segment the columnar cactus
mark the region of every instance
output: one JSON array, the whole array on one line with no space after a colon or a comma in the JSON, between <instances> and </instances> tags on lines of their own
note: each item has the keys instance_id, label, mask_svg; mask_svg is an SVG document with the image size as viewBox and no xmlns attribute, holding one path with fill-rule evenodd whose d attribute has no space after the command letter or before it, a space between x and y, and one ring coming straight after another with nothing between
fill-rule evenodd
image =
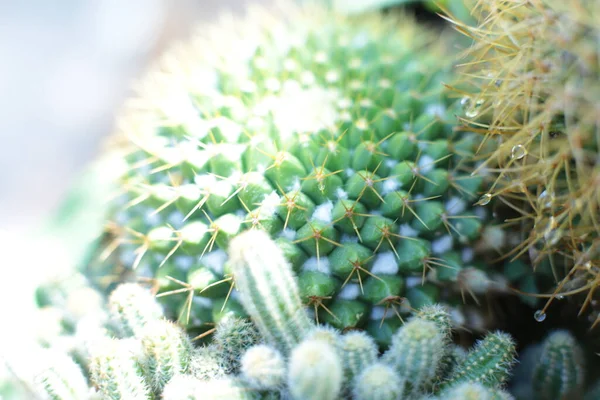
<instances>
[{"instance_id":1,"label":"columnar cactus","mask_svg":"<svg viewBox=\"0 0 600 400\"><path fill-rule=\"evenodd\" d=\"M104 399L111 400L120 400L125 398L135 400L146 400L150 398L151 390L143 375L140 364L140 360L136 356L135 351L131 349L130 342L117 339L106 339L95 343L92 352L90 363L90 379Z\"/></svg>"},{"instance_id":2,"label":"columnar cactus","mask_svg":"<svg viewBox=\"0 0 600 400\"><path fill-rule=\"evenodd\" d=\"M459 106L445 94L442 83L451 71L451 57L427 30L419 28L408 16L384 18L380 15L353 18L337 15L322 4L297 8L289 3L275 19L262 11L251 13L250 23L219 29L204 31L192 42L166 55L162 70L156 70L142 83L138 97L132 102L119 126L130 168L122 179L123 197L114 203L108 250L116 249L104 264L95 262L90 268L103 268L118 279L150 278L154 281L169 317L177 318L190 329L206 330L227 303L237 308L234 281L238 290L243 279L226 253L233 238L245 230L257 230L274 239L300 280L302 304L315 311L315 319L340 329L361 328L387 311L386 318L397 318L392 309L400 300L415 308L476 291L461 281L460 270L473 267L489 278L489 265L475 264L472 254L488 215L481 206L472 206L477 197L481 179L471 175L473 165L463 160L480 145L476 134L452 130ZM296 301L287 284L278 288L278 299ZM296 334L306 331L306 321L298 321Z\"/></svg>"},{"instance_id":3,"label":"columnar cactus","mask_svg":"<svg viewBox=\"0 0 600 400\"><path fill-rule=\"evenodd\" d=\"M145 367L150 378L148 382L156 392L160 392L164 386L174 375L183 373L187 371L190 361L192 346L189 340L185 334L181 329L170 322L165 320L160 320L149 323L144 329L141 335L141 339L145 354Z\"/></svg>"},{"instance_id":4,"label":"columnar cactus","mask_svg":"<svg viewBox=\"0 0 600 400\"><path fill-rule=\"evenodd\" d=\"M144 329L145 325L163 317L162 309L152 294L141 286L137 284L121 284L110 294L108 306L110 315L121 337L135 336L139 336Z\"/></svg>"},{"instance_id":5,"label":"columnar cactus","mask_svg":"<svg viewBox=\"0 0 600 400\"><path fill-rule=\"evenodd\" d=\"M289 367L287 381L289 390L291 395L294 400L333 400L337 399L342 390L343 378L343 366L335 348L325 341L312 339L304 341L297 346L293 351L290 357Z\"/></svg>"},{"instance_id":6,"label":"columnar cactus","mask_svg":"<svg viewBox=\"0 0 600 400\"><path fill-rule=\"evenodd\" d=\"M48 400L74 400L84 398L88 395L89 389L81 367L70 357L58 351L45 350L35 362L41 364L41 368L34 378L36 392Z\"/></svg>"},{"instance_id":7,"label":"columnar cactus","mask_svg":"<svg viewBox=\"0 0 600 400\"><path fill-rule=\"evenodd\" d=\"M397 373L408 378L410 387L407 392L412 394L417 393L425 389L434 382L438 375L438 371L446 349L445 337L434 322L416 318L407 323L394 335L392 344L388 350L383 356L383 360L394 368Z\"/></svg>"},{"instance_id":8,"label":"columnar cactus","mask_svg":"<svg viewBox=\"0 0 600 400\"><path fill-rule=\"evenodd\" d=\"M258 390L269 390L273 391L284 387L286 376L286 368L285 361L280 352L271 346L263 345L256 345L247 350L242 357L240 371L245 382L251 387Z\"/></svg>"},{"instance_id":9,"label":"columnar cactus","mask_svg":"<svg viewBox=\"0 0 600 400\"><path fill-rule=\"evenodd\" d=\"M229 314L218 322L213 340L213 345L227 367L226 373L236 373L239 368L240 359L246 349L258 343L261 339L259 333L254 325L250 322Z\"/></svg>"},{"instance_id":10,"label":"columnar cactus","mask_svg":"<svg viewBox=\"0 0 600 400\"><path fill-rule=\"evenodd\" d=\"M356 331L347 333L341 337L340 350L344 366L345 377L347 381L351 381L362 371L363 371L372 364L376 362L378 355L378 351L377 346L372 337L365 333Z\"/></svg>"},{"instance_id":11,"label":"columnar cactus","mask_svg":"<svg viewBox=\"0 0 600 400\"><path fill-rule=\"evenodd\" d=\"M391 366L381 363L374 363L363 370L356 378L353 385L352 395L355 400L394 400L402 398L403 391L405 383Z\"/></svg>"},{"instance_id":12,"label":"columnar cactus","mask_svg":"<svg viewBox=\"0 0 600 400\"><path fill-rule=\"evenodd\" d=\"M537 400L555 400L567 398L577 398L582 396L585 376L585 362L583 352L576 339L568 331L561 330L553 332L547 336L542 345L540 357L533 374L533 390Z\"/></svg>"},{"instance_id":13,"label":"columnar cactus","mask_svg":"<svg viewBox=\"0 0 600 400\"><path fill-rule=\"evenodd\" d=\"M508 334L501 332L489 333L484 339L478 341L474 347L466 356L457 367L453 369L445 385L455 385L461 382L469 381L478 382L491 387L495 387L504 384L509 377L510 371L515 361L516 350L514 341Z\"/></svg>"},{"instance_id":14,"label":"columnar cactus","mask_svg":"<svg viewBox=\"0 0 600 400\"><path fill-rule=\"evenodd\" d=\"M311 323L301 303L298 288L290 266L280 250L265 232L257 230L250 230L233 239L230 246L230 259L232 271L234 272L242 303L244 307L250 315L264 337L286 355L293 346L300 342L303 337L311 327Z\"/></svg>"}]
</instances>

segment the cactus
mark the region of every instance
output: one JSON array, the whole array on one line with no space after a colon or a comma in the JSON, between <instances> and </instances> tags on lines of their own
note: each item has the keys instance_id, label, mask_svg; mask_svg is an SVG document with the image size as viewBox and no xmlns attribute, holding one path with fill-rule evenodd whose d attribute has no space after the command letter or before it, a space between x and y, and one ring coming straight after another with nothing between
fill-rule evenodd
<instances>
[{"instance_id":1,"label":"cactus","mask_svg":"<svg viewBox=\"0 0 600 400\"><path fill-rule=\"evenodd\" d=\"M362 371L377 361L378 353L377 346L373 338L363 332L349 332L341 337L340 349L343 361L345 377L347 381L351 381Z\"/></svg>"},{"instance_id":2,"label":"cactus","mask_svg":"<svg viewBox=\"0 0 600 400\"><path fill-rule=\"evenodd\" d=\"M386 17L376 14L355 18L335 14L323 4L297 7L289 3L275 20L261 10L246 24L237 22L233 31L215 30L218 45L201 35L165 56L163 70L157 69L143 82L138 95L124 113L118 129L130 167L120 183L125 194L113 204L104 262L90 264L92 276L108 274L119 280L153 279L167 316L196 331L206 330L227 304L234 304L241 281L227 251L233 238L245 230L260 230L276 241L301 282L303 305L316 310L314 318L340 329L365 328L375 307L390 307L401 298L408 298L413 308L460 297L470 283L459 283L459 270L471 266L471 259L447 261L452 254L470 253L478 241L488 215L482 207L468 205L477 199L481 178L470 175L474 165L462 160L480 145L476 134L452 130L459 105L448 97L440 83L450 75L451 57L444 44L406 15ZM425 290L405 282L419 278L425 282ZM482 263L480 274L488 278L492 267ZM285 297L288 286L280 287L277 295Z\"/></svg>"},{"instance_id":3,"label":"cactus","mask_svg":"<svg viewBox=\"0 0 600 400\"><path fill-rule=\"evenodd\" d=\"M445 337L434 322L417 318L412 320L397 331L392 340L392 344L383 357L384 362L392 366L397 373L409 380L409 387L407 393L412 394L420 392L433 383L437 376L442 359L445 354Z\"/></svg>"},{"instance_id":4,"label":"cactus","mask_svg":"<svg viewBox=\"0 0 600 400\"><path fill-rule=\"evenodd\" d=\"M74 360L61 352L45 349L40 358L42 366L41 370L35 375L34 382L36 392L43 396L44 399L53 400L73 400L85 398L89 391L88 385L86 379L80 366L76 364Z\"/></svg>"},{"instance_id":5,"label":"cactus","mask_svg":"<svg viewBox=\"0 0 600 400\"><path fill-rule=\"evenodd\" d=\"M157 302L154 296L147 290L137 284L121 284L112 292L109 298L109 310L110 316L113 320L121 337L139 336L144 329L145 325L163 317L163 313L161 307Z\"/></svg>"},{"instance_id":6,"label":"cactus","mask_svg":"<svg viewBox=\"0 0 600 400\"><path fill-rule=\"evenodd\" d=\"M494 198L501 198L500 204L508 204L513 214L510 220L518 231L519 241L505 256L529 258L536 270L545 269L546 273L539 278L538 291L548 297L544 312L556 297L584 292L581 302L583 312L598 285L597 275L600 257L600 226L597 219L600 206L600 141L597 133L600 126L596 116L600 95L600 71L597 39L600 32L597 21L600 16L600 5L594 1L515 1L506 7L504 1L477 2L472 14L479 18L479 27L469 26L455 21L457 28L476 41L466 52L463 70L466 80L455 86L465 97L465 123L493 140L490 152L481 151L478 158L483 160L478 171L486 171L492 183L482 202L488 203Z\"/></svg>"},{"instance_id":7,"label":"cactus","mask_svg":"<svg viewBox=\"0 0 600 400\"><path fill-rule=\"evenodd\" d=\"M287 380L288 386L292 399L297 400L335 400L341 392L343 381L343 368L342 363L334 347L322 340L307 340L298 345L291 354L290 359Z\"/></svg>"},{"instance_id":8,"label":"cactus","mask_svg":"<svg viewBox=\"0 0 600 400\"><path fill-rule=\"evenodd\" d=\"M249 322L229 314L225 318L221 319L217 325L213 341L213 345L227 367L226 370L227 373L236 373L239 368L240 359L245 350L260 341L260 336L254 325Z\"/></svg>"},{"instance_id":9,"label":"cactus","mask_svg":"<svg viewBox=\"0 0 600 400\"><path fill-rule=\"evenodd\" d=\"M392 367L381 363L374 363L363 370L356 378L354 382L352 394L355 400L394 400L403 398L403 390L405 383L398 375Z\"/></svg>"},{"instance_id":10,"label":"cactus","mask_svg":"<svg viewBox=\"0 0 600 400\"><path fill-rule=\"evenodd\" d=\"M150 398L150 388L144 377L141 369L139 360L127 341L116 339L105 339L94 343L90 363L90 376L91 380L97 388L104 399L111 400L131 399L134 400L146 400Z\"/></svg>"},{"instance_id":11,"label":"cactus","mask_svg":"<svg viewBox=\"0 0 600 400\"><path fill-rule=\"evenodd\" d=\"M478 382L463 382L444 391L437 396L435 400L513 400L514 398L509 393L502 390L490 388Z\"/></svg>"},{"instance_id":12,"label":"cactus","mask_svg":"<svg viewBox=\"0 0 600 400\"><path fill-rule=\"evenodd\" d=\"M496 387L504 384L509 377L510 371L515 361L516 350L514 341L508 334L500 332L494 332L489 334L483 339L478 341L458 366L454 368L443 386L453 386L466 381L478 382L489 387Z\"/></svg>"},{"instance_id":13,"label":"cactus","mask_svg":"<svg viewBox=\"0 0 600 400\"><path fill-rule=\"evenodd\" d=\"M209 346L205 347L197 348L191 352L188 370L188 374L193 376L199 380L211 380L224 377L231 368L226 364L224 365L223 359L214 346Z\"/></svg>"},{"instance_id":14,"label":"cactus","mask_svg":"<svg viewBox=\"0 0 600 400\"><path fill-rule=\"evenodd\" d=\"M246 383L251 387L258 390L276 390L284 386L285 380L286 366L283 357L279 351L272 347L265 345L257 345L248 349L244 354L241 360L240 365L241 375Z\"/></svg>"},{"instance_id":15,"label":"cactus","mask_svg":"<svg viewBox=\"0 0 600 400\"><path fill-rule=\"evenodd\" d=\"M297 344L311 327L311 323L300 301L298 288L290 266L279 249L266 233L256 230L251 230L241 234L233 240L230 246L230 254L232 269L235 275L243 306L251 316L264 337L286 355L295 344Z\"/></svg>"},{"instance_id":16,"label":"cactus","mask_svg":"<svg viewBox=\"0 0 600 400\"><path fill-rule=\"evenodd\" d=\"M548 335L544 341L542 346L540 358L534 370L533 377L533 388L536 398L540 400L550 400L568 398L576 398L581 397L583 390L585 367L583 352L576 340L568 331L560 330Z\"/></svg>"},{"instance_id":17,"label":"cactus","mask_svg":"<svg viewBox=\"0 0 600 400\"><path fill-rule=\"evenodd\" d=\"M160 392L166 383L176 374L185 373L189 366L192 346L184 332L179 328L168 321L164 320L154 321L145 326L141 336L142 343L146 358L146 365L147 373L150 378L149 383L155 391Z\"/></svg>"}]
</instances>

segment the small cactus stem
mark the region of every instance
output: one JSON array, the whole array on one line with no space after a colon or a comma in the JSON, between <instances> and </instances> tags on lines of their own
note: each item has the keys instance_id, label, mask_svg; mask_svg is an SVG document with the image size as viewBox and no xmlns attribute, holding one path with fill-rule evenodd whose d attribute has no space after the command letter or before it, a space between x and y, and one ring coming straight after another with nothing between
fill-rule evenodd
<instances>
[{"instance_id":1,"label":"small cactus stem","mask_svg":"<svg viewBox=\"0 0 600 400\"><path fill-rule=\"evenodd\" d=\"M134 283L125 283L120 285L110 294L108 307L111 319L113 320L122 338L133 336L137 337L144 328L147 323L157 320L163 317L163 311L153 295L146 288Z\"/></svg>"},{"instance_id":2,"label":"small cactus stem","mask_svg":"<svg viewBox=\"0 0 600 400\"><path fill-rule=\"evenodd\" d=\"M248 349L242 357L240 370L242 379L251 387L258 390L278 390L285 384L286 366L283 357L279 351L272 346L264 345L257 345Z\"/></svg>"},{"instance_id":3,"label":"small cactus stem","mask_svg":"<svg viewBox=\"0 0 600 400\"><path fill-rule=\"evenodd\" d=\"M432 321L415 318L408 322L395 333L390 347L383 356L383 361L394 368L398 374L409 382L408 393L412 395L431 385L436 378L441 365L442 359L446 353L446 340L444 335L437 325Z\"/></svg>"},{"instance_id":4,"label":"small cactus stem","mask_svg":"<svg viewBox=\"0 0 600 400\"><path fill-rule=\"evenodd\" d=\"M203 381L189 375L176 375L166 384L161 399L166 400L256 400L260 399L260 394L242 385L239 381L229 378L223 378L207 381Z\"/></svg>"},{"instance_id":5,"label":"small cactus stem","mask_svg":"<svg viewBox=\"0 0 600 400\"><path fill-rule=\"evenodd\" d=\"M585 367L583 352L575 337L566 330L558 330L549 334L543 343L539 360L534 368L532 386L537 399L542 400L556 400L568 398L578 398L582 396L584 383Z\"/></svg>"},{"instance_id":6,"label":"small cactus stem","mask_svg":"<svg viewBox=\"0 0 600 400\"><path fill-rule=\"evenodd\" d=\"M237 373L239 366L239 361L246 349L256 344L260 341L260 336L255 326L250 322L241 318L233 316L232 314L227 314L217 325L215 334L213 338L213 342L220 356L223 360L227 368L226 373Z\"/></svg>"},{"instance_id":7,"label":"small cactus stem","mask_svg":"<svg viewBox=\"0 0 600 400\"><path fill-rule=\"evenodd\" d=\"M344 373L347 381L350 382L362 371L377 361L378 351L375 341L367 333L356 331L352 331L342 336L341 340L340 347L344 368Z\"/></svg>"},{"instance_id":8,"label":"small cactus stem","mask_svg":"<svg viewBox=\"0 0 600 400\"><path fill-rule=\"evenodd\" d=\"M502 390L490 388L478 382L463 382L455 386L450 387L445 390L436 397L436 400L514 400L514 398L508 393Z\"/></svg>"},{"instance_id":9,"label":"small cactus stem","mask_svg":"<svg viewBox=\"0 0 600 400\"><path fill-rule=\"evenodd\" d=\"M97 388L103 399L110 400L119 400L123 399L140 400L146 400L150 398L150 390L144 378L135 353L130 347L130 343L123 340L106 338L94 343L91 350L90 369L90 375L91 381Z\"/></svg>"},{"instance_id":10,"label":"small cactus stem","mask_svg":"<svg viewBox=\"0 0 600 400\"><path fill-rule=\"evenodd\" d=\"M199 380L210 380L225 377L228 367L223 360L215 346L208 346L199 348L193 350L190 356L190 361L188 369L188 374L192 375Z\"/></svg>"},{"instance_id":11,"label":"small cactus stem","mask_svg":"<svg viewBox=\"0 0 600 400\"><path fill-rule=\"evenodd\" d=\"M484 339L478 341L460 364L456 366L447 380L442 384L442 388L444 388L468 381L478 382L489 387L497 387L503 384L509 376L510 370L515 361L515 357L516 351L515 344L511 336L502 332L489 333Z\"/></svg>"},{"instance_id":12,"label":"small cactus stem","mask_svg":"<svg viewBox=\"0 0 600 400\"><path fill-rule=\"evenodd\" d=\"M56 400L74 400L86 398L89 389L86 380L80 367L72 358L65 354L56 350L48 349L43 349L37 362L41 361L42 369L38 372L34 378L34 384L36 392L44 396L43 399Z\"/></svg>"},{"instance_id":13,"label":"small cactus stem","mask_svg":"<svg viewBox=\"0 0 600 400\"><path fill-rule=\"evenodd\" d=\"M336 400L341 393L343 380L343 370L342 363L333 346L321 340L306 340L299 344L291 353L288 369L287 384L292 400Z\"/></svg>"},{"instance_id":14,"label":"small cactus stem","mask_svg":"<svg viewBox=\"0 0 600 400\"><path fill-rule=\"evenodd\" d=\"M450 342L452 338L452 321L448 312L444 306L437 304L425 306L419 309L416 315L416 319L417 318L434 322L441 331L447 341Z\"/></svg>"},{"instance_id":15,"label":"small cactus stem","mask_svg":"<svg viewBox=\"0 0 600 400\"><path fill-rule=\"evenodd\" d=\"M352 394L354 400L395 400L404 398L403 393L405 382L396 372L392 367L383 363L377 362L364 369L356 378L353 382Z\"/></svg>"},{"instance_id":16,"label":"small cactus stem","mask_svg":"<svg viewBox=\"0 0 600 400\"><path fill-rule=\"evenodd\" d=\"M302 305L297 284L294 278L290 264L286 261L281 251L265 232L258 230L249 230L236 237L231 241L229 250L232 269L237 287L239 291L242 304L268 342L273 344L285 355L298 343L311 328L312 324Z\"/></svg>"},{"instance_id":17,"label":"small cactus stem","mask_svg":"<svg viewBox=\"0 0 600 400\"><path fill-rule=\"evenodd\" d=\"M331 345L335 348L339 356L340 347L341 335L339 330L330 326L324 325L315 327L308 332L304 339L305 340L311 339L324 341Z\"/></svg>"},{"instance_id":18,"label":"small cactus stem","mask_svg":"<svg viewBox=\"0 0 600 400\"><path fill-rule=\"evenodd\" d=\"M146 359L146 371L149 383L155 391L160 392L164 386L174 375L186 372L189 366L192 347L191 343L183 331L171 322L164 320L152 322L146 326L142 336L142 343Z\"/></svg>"}]
</instances>

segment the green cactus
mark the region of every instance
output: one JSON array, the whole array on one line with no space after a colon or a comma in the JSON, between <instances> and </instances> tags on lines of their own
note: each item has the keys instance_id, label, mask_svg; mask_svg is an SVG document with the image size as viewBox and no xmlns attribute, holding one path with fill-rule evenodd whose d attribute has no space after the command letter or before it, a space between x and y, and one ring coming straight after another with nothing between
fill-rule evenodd
<instances>
[{"instance_id":1,"label":"green cactus","mask_svg":"<svg viewBox=\"0 0 600 400\"><path fill-rule=\"evenodd\" d=\"M298 343L311 327L311 323L302 305L300 300L298 287L289 264L285 259L281 251L265 232L257 230L250 230L239 235L232 242L230 248L230 260L243 306L250 315L263 336L286 355L292 347Z\"/></svg>"},{"instance_id":2,"label":"green cactus","mask_svg":"<svg viewBox=\"0 0 600 400\"><path fill-rule=\"evenodd\" d=\"M510 371L515 361L516 350L514 341L508 334L501 332L494 332L489 334L483 339L478 341L461 362L453 370L443 386L453 386L463 382L478 382L486 386L493 387L497 387L505 383L509 377Z\"/></svg>"},{"instance_id":3,"label":"green cactus","mask_svg":"<svg viewBox=\"0 0 600 400\"><path fill-rule=\"evenodd\" d=\"M441 331L434 322L418 318L415 318L399 329L392 339L392 344L383 357L383 361L394 368L397 373L408 380L409 386L406 393L413 395L422 391L433 383L437 376L446 347L445 338Z\"/></svg>"},{"instance_id":4,"label":"green cactus","mask_svg":"<svg viewBox=\"0 0 600 400\"><path fill-rule=\"evenodd\" d=\"M107 339L95 342L92 350L90 362L90 377L92 382L101 394L103 399L112 400L132 399L133 400L146 400L151 398L151 391L142 371L137 351L132 349L130 341L115 339Z\"/></svg>"},{"instance_id":5,"label":"green cactus","mask_svg":"<svg viewBox=\"0 0 600 400\"><path fill-rule=\"evenodd\" d=\"M561 330L553 332L547 336L542 345L540 357L533 373L533 390L537 400L551 400L569 398L573 399L582 397L585 374L585 362L583 352L575 337L567 331Z\"/></svg>"},{"instance_id":6,"label":"green cactus","mask_svg":"<svg viewBox=\"0 0 600 400\"><path fill-rule=\"evenodd\" d=\"M34 379L34 386L37 393L43 396L44 399L53 400L74 400L84 398L87 396L90 390L81 368L72 358L58 351L44 349L43 353L39 354L38 363L40 360L43 366Z\"/></svg>"},{"instance_id":7,"label":"green cactus","mask_svg":"<svg viewBox=\"0 0 600 400\"><path fill-rule=\"evenodd\" d=\"M139 336L144 329L145 325L162 318L163 314L161 307L150 292L138 284L129 283L120 285L110 294L108 307L110 315L114 322L120 337Z\"/></svg>"},{"instance_id":8,"label":"green cactus","mask_svg":"<svg viewBox=\"0 0 600 400\"><path fill-rule=\"evenodd\" d=\"M150 380L148 382L155 391L160 392L164 386L174 375L178 374L185 373L189 367L192 347L191 343L185 334L181 329L165 319L152 322L145 326L141 334L141 340L145 355L145 367Z\"/></svg>"},{"instance_id":9,"label":"green cactus","mask_svg":"<svg viewBox=\"0 0 600 400\"><path fill-rule=\"evenodd\" d=\"M511 394L503 390L491 388L478 382L463 382L444 391L437 396L435 400L514 400Z\"/></svg>"},{"instance_id":10,"label":"green cactus","mask_svg":"<svg viewBox=\"0 0 600 400\"><path fill-rule=\"evenodd\" d=\"M347 381L351 381L362 371L377 361L378 353L377 344L366 332L354 332L350 332L342 336L340 342L339 346L344 366L345 377Z\"/></svg>"},{"instance_id":11,"label":"green cactus","mask_svg":"<svg viewBox=\"0 0 600 400\"><path fill-rule=\"evenodd\" d=\"M233 238L245 230L260 230L275 240L300 280L302 304L316 310L315 318L339 329L364 328L373 315L404 297L414 309L448 299L461 298L461 292L481 294L448 272L470 267L471 259L446 262L447 254L472 253L488 215L483 208L471 205L477 198L481 179L470 175L473 166L462 159L479 145L477 134L453 130L453 120L460 107L445 94L442 83L450 74L452 57L427 29L418 27L410 17L367 15L358 18L339 16L323 5L295 7L290 4L282 19L273 20L260 11L249 24L236 24L234 39L229 32L217 36L224 40L216 47L201 37L165 56L165 70L148 78L134 103L144 105L127 108L118 132L124 140L129 170L122 180L123 197L115 202L107 239L113 252L105 262L92 263L90 275L99 276L98 268L120 280L141 277L153 279L167 316L196 331L208 330L223 304L234 304L241 280L226 253ZM412 279L423 278L425 286L405 284ZM280 287L277 295L285 297L287 286ZM306 322L300 322L299 334L306 330ZM489 278L485 267L478 273Z\"/></svg>"},{"instance_id":12,"label":"green cactus","mask_svg":"<svg viewBox=\"0 0 600 400\"><path fill-rule=\"evenodd\" d=\"M196 348L191 352L188 370L188 374L193 376L199 380L211 380L221 378L226 375L228 370L231 370L224 362L221 356L214 346L207 346L205 347Z\"/></svg>"},{"instance_id":13,"label":"green cactus","mask_svg":"<svg viewBox=\"0 0 600 400\"><path fill-rule=\"evenodd\" d=\"M227 367L226 373L237 373L241 357L246 349L258 343L261 339L256 327L252 323L229 314L218 322L213 339L213 345Z\"/></svg>"},{"instance_id":14,"label":"green cactus","mask_svg":"<svg viewBox=\"0 0 600 400\"><path fill-rule=\"evenodd\" d=\"M335 400L341 392L343 381L343 366L335 348L325 341L312 339L304 341L294 348L291 354L288 369L287 383L292 399L297 400Z\"/></svg>"},{"instance_id":15,"label":"green cactus","mask_svg":"<svg viewBox=\"0 0 600 400\"><path fill-rule=\"evenodd\" d=\"M374 363L367 367L358 375L354 381L352 393L354 400L395 400L404 398L403 391L405 384L403 380L392 367L382 363Z\"/></svg>"},{"instance_id":16,"label":"green cactus","mask_svg":"<svg viewBox=\"0 0 600 400\"><path fill-rule=\"evenodd\" d=\"M251 387L257 390L278 390L284 386L286 377L286 367L284 359L280 352L271 346L263 345L257 345L248 349L244 354L240 362L241 365L240 370L243 380Z\"/></svg>"}]
</instances>

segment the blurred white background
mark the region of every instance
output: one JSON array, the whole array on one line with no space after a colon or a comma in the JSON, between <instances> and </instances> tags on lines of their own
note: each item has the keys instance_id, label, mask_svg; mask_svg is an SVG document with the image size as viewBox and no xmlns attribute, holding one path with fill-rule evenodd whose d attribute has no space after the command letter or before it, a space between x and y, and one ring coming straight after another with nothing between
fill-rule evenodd
<instances>
[{"instance_id":1,"label":"blurred white background","mask_svg":"<svg viewBox=\"0 0 600 400\"><path fill-rule=\"evenodd\" d=\"M211 22L220 11L231 10L240 14L248 0L143 0L61 1L31 0L27 1L0 1L0 176L0 230L14 234L27 231L39 224L55 207L76 176L98 153L102 139L111 133L115 115L127 94L133 79L174 40L184 38L193 24Z\"/></svg>"}]
</instances>

